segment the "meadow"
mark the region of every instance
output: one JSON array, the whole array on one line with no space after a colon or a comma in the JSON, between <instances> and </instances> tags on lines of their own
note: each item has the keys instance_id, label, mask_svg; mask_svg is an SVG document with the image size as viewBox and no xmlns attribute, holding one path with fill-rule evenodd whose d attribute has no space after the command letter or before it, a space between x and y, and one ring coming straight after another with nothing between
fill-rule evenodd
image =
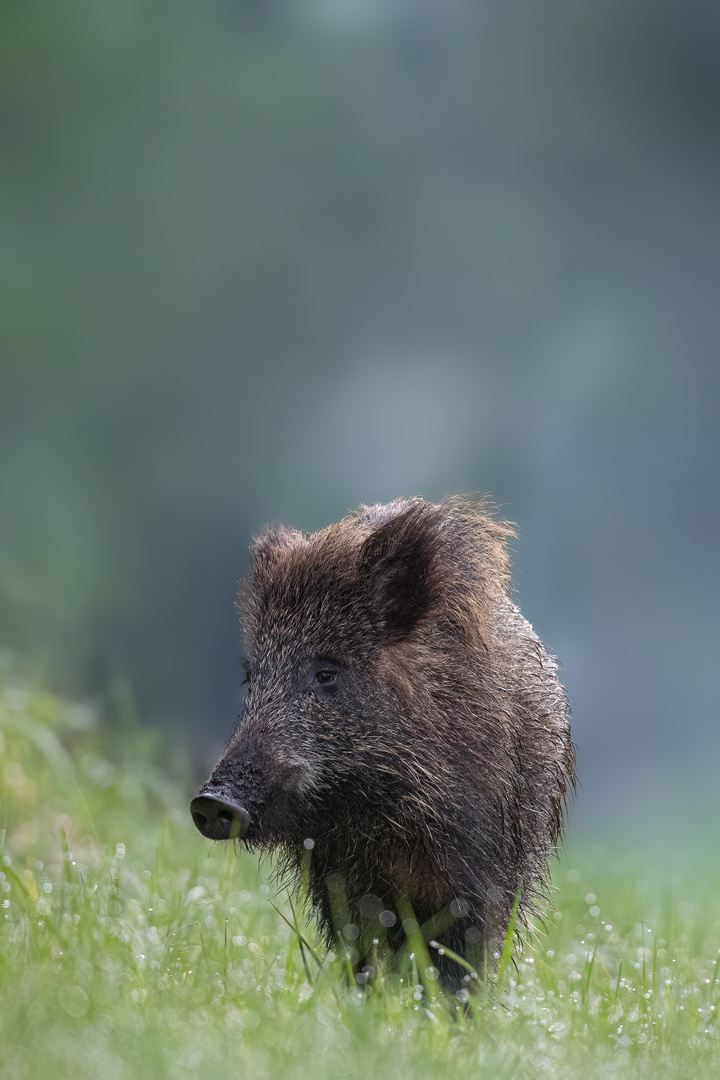
<instances>
[{"instance_id":1,"label":"meadow","mask_svg":"<svg viewBox=\"0 0 720 1080\"><path fill-rule=\"evenodd\" d=\"M452 998L438 990L433 946L415 938L395 973L370 968L355 979L348 961L352 943L340 941L330 953L319 943L301 905L273 883L272 866L231 845L211 845L194 830L187 806L194 784L181 754L157 733L142 727L116 694L114 709L124 711L122 725L91 707L57 699L6 657L0 689L0 1075L12 1080L63 1079L226 1078L439 1077L494 1078L717 1077L720 1073L719 1026L720 892L717 873L700 857L671 879L614 842L572 845L553 866L553 899L535 936L502 960L497 980L468 970L465 988Z\"/></svg>"}]
</instances>

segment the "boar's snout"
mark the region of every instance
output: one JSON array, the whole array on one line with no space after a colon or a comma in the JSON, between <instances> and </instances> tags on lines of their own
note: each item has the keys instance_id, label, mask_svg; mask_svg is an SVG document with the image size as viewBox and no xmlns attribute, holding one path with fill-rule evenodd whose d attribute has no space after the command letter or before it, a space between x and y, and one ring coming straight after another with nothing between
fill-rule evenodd
<instances>
[{"instance_id":1,"label":"boar's snout","mask_svg":"<svg viewBox=\"0 0 720 1080\"><path fill-rule=\"evenodd\" d=\"M246 809L237 803L213 794L202 794L191 800L190 809L193 820L197 828L205 837L215 840L240 839L250 825L250 817Z\"/></svg>"}]
</instances>

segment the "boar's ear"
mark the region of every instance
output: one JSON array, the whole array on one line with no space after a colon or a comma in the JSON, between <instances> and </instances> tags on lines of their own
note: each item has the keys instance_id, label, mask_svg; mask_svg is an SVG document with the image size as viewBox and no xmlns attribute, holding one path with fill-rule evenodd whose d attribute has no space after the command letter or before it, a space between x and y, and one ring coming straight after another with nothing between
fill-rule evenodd
<instances>
[{"instance_id":1,"label":"boar's ear","mask_svg":"<svg viewBox=\"0 0 720 1080\"><path fill-rule=\"evenodd\" d=\"M436 589L433 571L438 545L437 529L442 519L441 508L423 502L412 505L375 529L363 542L360 555L360 571L370 590L371 605L377 614L385 631L391 639L399 640L409 634L413 628L431 609Z\"/></svg>"}]
</instances>

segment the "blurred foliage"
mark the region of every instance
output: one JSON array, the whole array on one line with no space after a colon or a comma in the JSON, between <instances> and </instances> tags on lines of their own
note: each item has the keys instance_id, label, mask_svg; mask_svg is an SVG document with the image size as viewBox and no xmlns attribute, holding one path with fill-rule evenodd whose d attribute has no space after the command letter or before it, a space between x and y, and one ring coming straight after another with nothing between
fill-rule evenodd
<instances>
[{"instance_id":1,"label":"blurred foliage","mask_svg":"<svg viewBox=\"0 0 720 1080\"><path fill-rule=\"evenodd\" d=\"M117 695L114 712L122 711L123 721L114 735L100 719L99 710L88 704L69 704L52 695L14 658L0 653L0 683L2 690L0 815L5 852L29 866L38 858L47 859L53 851L55 873L62 872L62 849L55 847L59 839L95 865L105 856L97 846L99 837L119 840L145 820L145 856L156 851L161 819L181 799L184 758L175 750L169 750L159 732L138 723L132 712L132 704Z\"/></svg>"},{"instance_id":2,"label":"blurred foliage","mask_svg":"<svg viewBox=\"0 0 720 1080\"><path fill-rule=\"evenodd\" d=\"M126 676L136 689L143 714L165 725L207 764L221 744L238 706L238 632L233 604L250 534L270 518L313 529L341 517L351 505L404 495L492 490L521 531L516 577L523 609L562 658L576 709L586 807L643 813L658 788L678 791L666 814L715 812L709 766L720 749L712 661L718 647L716 555L720 539L717 330L719 25L715 8L699 0L589 0L416 3L214 0L209 3L29 0L3 9L0 39L0 641L43 661L47 679L85 695Z\"/></svg>"}]
</instances>

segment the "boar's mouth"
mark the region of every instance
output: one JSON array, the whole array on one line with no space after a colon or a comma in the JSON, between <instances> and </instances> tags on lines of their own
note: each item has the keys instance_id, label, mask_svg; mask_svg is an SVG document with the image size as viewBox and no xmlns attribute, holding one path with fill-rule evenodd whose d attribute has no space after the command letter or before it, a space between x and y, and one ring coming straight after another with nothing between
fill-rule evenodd
<instances>
[{"instance_id":1,"label":"boar's mouth","mask_svg":"<svg viewBox=\"0 0 720 1080\"><path fill-rule=\"evenodd\" d=\"M247 810L238 803L221 796L207 793L199 795L190 802L190 809L193 820L199 831L206 837L213 840L240 839L246 834L250 824L250 816Z\"/></svg>"}]
</instances>

